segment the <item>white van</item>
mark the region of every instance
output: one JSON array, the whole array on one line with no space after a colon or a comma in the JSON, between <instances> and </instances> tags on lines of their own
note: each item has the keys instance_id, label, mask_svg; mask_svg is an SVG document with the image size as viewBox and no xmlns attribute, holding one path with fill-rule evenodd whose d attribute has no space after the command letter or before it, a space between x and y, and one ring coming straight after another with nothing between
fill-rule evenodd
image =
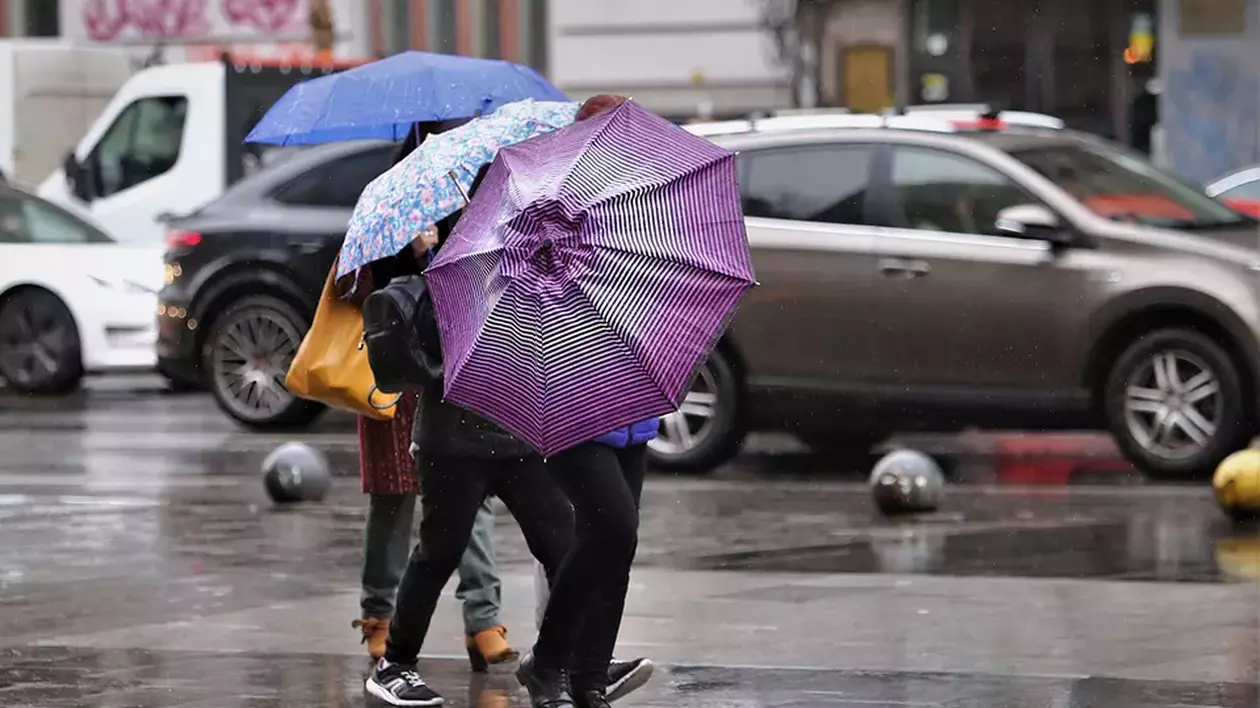
<instances>
[{"instance_id":1,"label":"white van","mask_svg":"<svg viewBox=\"0 0 1260 708\"><path fill-rule=\"evenodd\" d=\"M186 214L218 197L224 189L263 162L266 146L244 145L243 139L271 105L295 83L355 65L348 63L295 66L257 63L239 64L226 55L221 61L175 64L147 68L136 73L121 87L61 166L39 186L39 195L51 201L84 205L112 236L124 242L155 244L162 242L165 216Z\"/></svg>"}]
</instances>

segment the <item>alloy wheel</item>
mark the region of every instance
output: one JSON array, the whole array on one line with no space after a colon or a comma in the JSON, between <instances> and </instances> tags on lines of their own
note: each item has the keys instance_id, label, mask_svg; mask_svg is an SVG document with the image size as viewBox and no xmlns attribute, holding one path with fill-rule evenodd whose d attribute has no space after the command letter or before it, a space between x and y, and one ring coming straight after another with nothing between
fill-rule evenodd
<instances>
[{"instance_id":1,"label":"alloy wheel","mask_svg":"<svg viewBox=\"0 0 1260 708\"><path fill-rule=\"evenodd\" d=\"M1129 433L1135 442L1150 454L1167 459L1183 459L1198 454L1210 444L1222 422L1224 408L1220 384L1216 373L1199 357L1185 350L1162 350L1156 352L1134 370L1126 383L1124 395L1124 416Z\"/></svg>"},{"instance_id":2,"label":"alloy wheel","mask_svg":"<svg viewBox=\"0 0 1260 708\"><path fill-rule=\"evenodd\" d=\"M718 388L716 376L707 363L700 371L691 389L678 410L662 418L660 432L649 444L652 451L663 456L680 455L695 449L711 434L718 411Z\"/></svg>"},{"instance_id":3,"label":"alloy wheel","mask_svg":"<svg viewBox=\"0 0 1260 708\"><path fill-rule=\"evenodd\" d=\"M262 421L278 417L295 399L284 387L284 380L303 337L289 319L269 308L255 307L236 312L217 331L211 346L213 378L222 400L232 411L245 420Z\"/></svg>"},{"instance_id":4,"label":"alloy wheel","mask_svg":"<svg viewBox=\"0 0 1260 708\"><path fill-rule=\"evenodd\" d=\"M58 302L49 298L26 297L12 301L0 318L0 355L3 359L0 369L13 383L30 388L39 388L56 379L61 371L66 347L70 346L73 334L73 324L66 320Z\"/></svg>"}]
</instances>

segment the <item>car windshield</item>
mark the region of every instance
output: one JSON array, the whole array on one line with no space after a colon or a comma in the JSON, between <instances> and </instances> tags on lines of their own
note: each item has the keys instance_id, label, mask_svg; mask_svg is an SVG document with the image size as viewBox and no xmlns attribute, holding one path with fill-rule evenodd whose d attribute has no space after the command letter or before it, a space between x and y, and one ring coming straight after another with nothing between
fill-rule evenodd
<instances>
[{"instance_id":1,"label":"car windshield","mask_svg":"<svg viewBox=\"0 0 1260 708\"><path fill-rule=\"evenodd\" d=\"M10 188L0 189L0 242L59 243L115 243L115 240L81 217L61 206L24 191Z\"/></svg>"},{"instance_id":2,"label":"car windshield","mask_svg":"<svg viewBox=\"0 0 1260 708\"><path fill-rule=\"evenodd\" d=\"M1210 229L1251 224L1252 220L1139 158L1100 144L1057 144L1052 146L1014 150L1010 154L1057 184L1097 214L1118 221L1175 229Z\"/></svg>"}]
</instances>

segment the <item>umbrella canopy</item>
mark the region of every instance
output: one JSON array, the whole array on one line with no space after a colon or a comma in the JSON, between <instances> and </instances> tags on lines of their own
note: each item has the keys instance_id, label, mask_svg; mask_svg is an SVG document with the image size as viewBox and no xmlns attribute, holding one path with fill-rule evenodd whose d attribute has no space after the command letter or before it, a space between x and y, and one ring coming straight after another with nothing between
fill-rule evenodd
<instances>
[{"instance_id":1,"label":"umbrella canopy","mask_svg":"<svg viewBox=\"0 0 1260 708\"><path fill-rule=\"evenodd\" d=\"M424 230L462 207L478 170L492 161L500 148L573 124L579 106L575 103L541 102L526 100L507 105L491 114L445 132L431 136L402 161L369 183L357 202L339 254L337 278L368 264L398 254Z\"/></svg>"},{"instance_id":2,"label":"umbrella canopy","mask_svg":"<svg viewBox=\"0 0 1260 708\"><path fill-rule=\"evenodd\" d=\"M246 138L246 142L295 145L363 139L401 140L414 123L473 117L488 113L505 104L529 98L545 101L567 101L565 95L532 69L511 62L415 51L401 53L342 72L306 81L293 86L271 107Z\"/></svg>"},{"instance_id":3,"label":"umbrella canopy","mask_svg":"<svg viewBox=\"0 0 1260 708\"><path fill-rule=\"evenodd\" d=\"M526 441L546 456L628 424L675 411L744 293L754 284L733 155L629 102L593 118L500 150L475 196L426 275L438 316L446 369L445 394L449 401L480 413Z\"/></svg>"}]
</instances>

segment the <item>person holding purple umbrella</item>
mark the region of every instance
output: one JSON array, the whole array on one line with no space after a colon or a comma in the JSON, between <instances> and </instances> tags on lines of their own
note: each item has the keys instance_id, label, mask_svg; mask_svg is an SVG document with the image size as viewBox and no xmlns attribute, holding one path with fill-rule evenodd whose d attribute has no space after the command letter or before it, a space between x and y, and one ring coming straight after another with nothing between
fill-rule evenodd
<instances>
[{"instance_id":1,"label":"person holding purple umbrella","mask_svg":"<svg viewBox=\"0 0 1260 708\"><path fill-rule=\"evenodd\" d=\"M572 533L572 511L564 496L548 476L538 456L527 445L477 415L442 401L440 396L421 395L411 437L421 491L420 542L415 545L399 585L393 620L389 626L383 655L364 684L368 693L393 706L435 706L444 704L441 695L426 684L417 671L417 660L442 591L470 544L479 510L490 495L499 496L517 520L531 553L553 574L568 546ZM444 240L457 216L438 224L440 239Z\"/></svg>"},{"instance_id":2,"label":"person holding purple umbrella","mask_svg":"<svg viewBox=\"0 0 1260 708\"><path fill-rule=\"evenodd\" d=\"M483 417L443 400L436 391L421 398L411 437L423 493L419 544L415 547L399 586L394 621L390 624L384 654L364 683L368 693L394 706L434 706L443 704L443 698L420 677L416 663L440 595L469 543L478 509L488 494L499 496L516 519L532 553L550 576L554 575L574 536L572 507L548 474L541 459L530 446ZM598 670L604 684L614 685L622 696L643 685L652 672L652 663L641 658L630 661L613 661L610 653ZM458 212L438 223L438 252L459 216ZM482 168L469 191L475 193L485 172Z\"/></svg>"},{"instance_id":3,"label":"person holding purple umbrella","mask_svg":"<svg viewBox=\"0 0 1260 708\"><path fill-rule=\"evenodd\" d=\"M610 660L620 627L637 540L647 442L656 435L657 419L679 408L696 373L720 341L743 296L756 286L743 216L734 154L619 96L597 96L581 106L573 124L500 148L439 255L424 270L444 357L443 392L446 401L494 422L534 448L573 506L577 533L557 573L551 574L550 596L535 645L516 673L536 708L606 708L618 689L601 668Z\"/></svg>"},{"instance_id":4,"label":"person holding purple umbrella","mask_svg":"<svg viewBox=\"0 0 1260 708\"><path fill-rule=\"evenodd\" d=\"M616 682L605 670L612 658L622 618L637 541L640 499L647 466L647 442L657 436L659 421L654 417L616 430L563 451L547 460L547 468L575 508L575 538L552 584L533 652L522 660L516 676L527 689L535 708L606 708L610 701L625 695L629 682ZM599 95L585 101L576 120L589 119L629 100L623 96ZM650 662L641 682L650 675Z\"/></svg>"}]
</instances>

